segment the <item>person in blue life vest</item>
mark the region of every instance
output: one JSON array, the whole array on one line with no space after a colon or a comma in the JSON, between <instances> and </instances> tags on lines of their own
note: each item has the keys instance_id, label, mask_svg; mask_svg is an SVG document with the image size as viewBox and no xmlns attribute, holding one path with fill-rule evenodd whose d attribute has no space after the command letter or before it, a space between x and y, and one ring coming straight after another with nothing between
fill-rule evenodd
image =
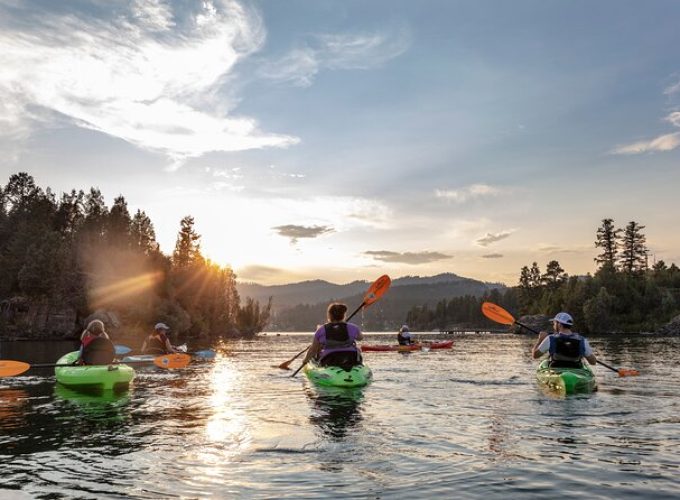
<instances>
[{"instance_id":1,"label":"person in blue life vest","mask_svg":"<svg viewBox=\"0 0 680 500\"><path fill-rule=\"evenodd\" d=\"M397 338L399 345L410 345L416 343L412 337L408 325L403 325L400 329L397 335Z\"/></svg>"},{"instance_id":2,"label":"person in blue life vest","mask_svg":"<svg viewBox=\"0 0 680 500\"><path fill-rule=\"evenodd\" d=\"M567 368L572 367L581 367L584 358L592 365L596 364L597 360L587 340L577 333L572 332L573 322L573 318L567 312L559 312L552 320L555 333L549 334L545 331L541 331L532 351L532 355L534 359L538 359L546 353L550 355L550 366Z\"/></svg>"},{"instance_id":3,"label":"person in blue life vest","mask_svg":"<svg viewBox=\"0 0 680 500\"><path fill-rule=\"evenodd\" d=\"M347 310L347 305L340 303L331 303L327 309L327 323L318 327L315 333L312 344L303 362L303 366L308 362L314 359L322 366L339 366L347 369L363 363L361 352L356 344L357 340L363 340L363 334L357 325L345 322L345 317Z\"/></svg>"},{"instance_id":4,"label":"person in blue life vest","mask_svg":"<svg viewBox=\"0 0 680 500\"><path fill-rule=\"evenodd\" d=\"M154 328L154 330L145 340L142 346L142 353L147 354L155 354L162 355L180 352L172 346L168 337L167 334L170 330L170 327L164 323L157 323Z\"/></svg>"}]
</instances>

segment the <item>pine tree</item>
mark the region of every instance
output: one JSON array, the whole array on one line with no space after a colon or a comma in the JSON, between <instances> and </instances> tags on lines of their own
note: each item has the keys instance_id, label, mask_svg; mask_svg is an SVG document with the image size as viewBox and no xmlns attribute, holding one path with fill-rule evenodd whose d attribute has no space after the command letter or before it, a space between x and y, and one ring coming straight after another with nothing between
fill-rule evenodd
<instances>
[{"instance_id":1,"label":"pine tree","mask_svg":"<svg viewBox=\"0 0 680 500\"><path fill-rule=\"evenodd\" d=\"M566 281L568 277L567 273L564 271L556 260L553 260L548 263L546 267L546 271L541 277L541 283L551 289L555 289L559 287L562 283Z\"/></svg>"},{"instance_id":2,"label":"pine tree","mask_svg":"<svg viewBox=\"0 0 680 500\"><path fill-rule=\"evenodd\" d=\"M621 251L619 259L621 269L628 274L633 274L647 269L648 265L647 260L648 250L646 246L646 238L642 232L645 227L640 225L634 221L630 221L626 227L622 238Z\"/></svg>"},{"instance_id":3,"label":"pine tree","mask_svg":"<svg viewBox=\"0 0 680 500\"><path fill-rule=\"evenodd\" d=\"M595 257L595 262L601 266L608 266L615 267L619 246L619 237L621 230L614 227L612 218L606 218L602 220L602 225L597 229L595 246L602 249L602 253Z\"/></svg>"},{"instance_id":4,"label":"pine tree","mask_svg":"<svg viewBox=\"0 0 680 500\"><path fill-rule=\"evenodd\" d=\"M198 261L202 260L200 249L200 235L195 232L194 227L194 218L191 216L185 216L180 223L181 226L179 231L173 256L173 262L174 266L180 269L185 268Z\"/></svg>"},{"instance_id":5,"label":"pine tree","mask_svg":"<svg viewBox=\"0 0 680 500\"><path fill-rule=\"evenodd\" d=\"M158 251L158 245L153 224L151 220L144 211L138 209L131 221L130 234L133 246L142 252L148 255L154 252Z\"/></svg>"}]
</instances>

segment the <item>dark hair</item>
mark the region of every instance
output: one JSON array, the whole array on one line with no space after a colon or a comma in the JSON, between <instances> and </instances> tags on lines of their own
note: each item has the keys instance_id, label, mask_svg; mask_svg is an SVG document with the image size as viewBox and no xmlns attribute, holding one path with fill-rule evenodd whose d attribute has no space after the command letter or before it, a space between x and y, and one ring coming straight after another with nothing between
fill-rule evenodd
<instances>
[{"instance_id":1,"label":"dark hair","mask_svg":"<svg viewBox=\"0 0 680 500\"><path fill-rule=\"evenodd\" d=\"M333 303L328 306L327 312L328 318L332 321L342 321L344 318L347 311L347 306L342 303Z\"/></svg>"}]
</instances>

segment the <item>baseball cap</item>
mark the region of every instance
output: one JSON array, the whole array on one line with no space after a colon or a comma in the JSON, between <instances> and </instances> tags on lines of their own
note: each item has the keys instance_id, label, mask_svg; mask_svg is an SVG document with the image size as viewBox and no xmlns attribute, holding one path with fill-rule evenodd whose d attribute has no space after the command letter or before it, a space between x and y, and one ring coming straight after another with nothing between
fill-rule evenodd
<instances>
[{"instance_id":1,"label":"baseball cap","mask_svg":"<svg viewBox=\"0 0 680 500\"><path fill-rule=\"evenodd\" d=\"M564 325L568 326L572 326L573 324L573 320L572 316L565 312L560 312L550 321L556 321Z\"/></svg>"},{"instance_id":2,"label":"baseball cap","mask_svg":"<svg viewBox=\"0 0 680 500\"><path fill-rule=\"evenodd\" d=\"M164 323L157 323L154 328L156 330L164 330L169 331L170 329L170 327Z\"/></svg>"}]
</instances>

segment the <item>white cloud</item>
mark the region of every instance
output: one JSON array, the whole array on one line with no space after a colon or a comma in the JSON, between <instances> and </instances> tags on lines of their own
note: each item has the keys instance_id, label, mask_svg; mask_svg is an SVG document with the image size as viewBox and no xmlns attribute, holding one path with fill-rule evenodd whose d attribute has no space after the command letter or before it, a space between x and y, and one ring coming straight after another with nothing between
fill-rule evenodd
<instances>
[{"instance_id":1,"label":"white cloud","mask_svg":"<svg viewBox=\"0 0 680 500\"><path fill-rule=\"evenodd\" d=\"M442 198L457 203L463 203L470 200L483 197L496 196L503 191L499 188L484 184L475 184L458 189L452 190L435 189L435 196L438 198Z\"/></svg>"},{"instance_id":2,"label":"white cloud","mask_svg":"<svg viewBox=\"0 0 680 500\"><path fill-rule=\"evenodd\" d=\"M635 154L639 154L647 152L664 151L670 151L680 146L680 132L675 132L677 133L666 134L651 140L645 141L639 141L631 144L619 146L610 152L613 154L630 155Z\"/></svg>"},{"instance_id":3,"label":"white cloud","mask_svg":"<svg viewBox=\"0 0 680 500\"><path fill-rule=\"evenodd\" d=\"M669 95L680 92L680 80L675 83L669 86L665 89L663 93L666 95Z\"/></svg>"},{"instance_id":4,"label":"white cloud","mask_svg":"<svg viewBox=\"0 0 680 500\"><path fill-rule=\"evenodd\" d=\"M677 127L680 127L680 111L673 111L664 119L673 125Z\"/></svg>"},{"instance_id":5,"label":"white cloud","mask_svg":"<svg viewBox=\"0 0 680 500\"><path fill-rule=\"evenodd\" d=\"M504 231L501 231L497 233L487 233L484 236L477 239L476 242L479 246L486 247L494 243L504 239L508 237L516 231L514 230L508 230Z\"/></svg>"},{"instance_id":6,"label":"white cloud","mask_svg":"<svg viewBox=\"0 0 680 500\"><path fill-rule=\"evenodd\" d=\"M0 92L3 96L1 134L26 132L39 116L42 122L65 117L79 126L96 130L125 140L142 148L164 153L179 165L184 158L198 156L211 151L236 151L268 147L285 147L299 142L295 137L261 132L255 119L228 115L235 103L216 94L236 63L261 48L265 37L260 17L232 0L205 1L196 13L177 12L168 4L159 0L137 0L129 5L126 13L99 19L91 17L87 8L67 14L54 13L42 8L39 12L0 9L0 17L4 17L0 32L0 66ZM28 114L31 109L44 110L39 114Z\"/></svg>"},{"instance_id":7,"label":"white cloud","mask_svg":"<svg viewBox=\"0 0 680 500\"><path fill-rule=\"evenodd\" d=\"M383 33L361 34L326 34L313 36L277 60L265 62L258 72L262 77L303 87L310 86L321 69L368 69L379 66L392 59L397 57L407 50L411 42L411 37L409 31L402 28Z\"/></svg>"}]
</instances>

